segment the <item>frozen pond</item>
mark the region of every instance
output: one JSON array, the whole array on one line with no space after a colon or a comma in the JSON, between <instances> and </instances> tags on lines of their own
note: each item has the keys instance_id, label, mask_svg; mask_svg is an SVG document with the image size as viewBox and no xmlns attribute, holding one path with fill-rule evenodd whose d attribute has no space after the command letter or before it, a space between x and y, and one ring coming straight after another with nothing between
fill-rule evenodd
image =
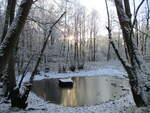
<instances>
[{"instance_id":1,"label":"frozen pond","mask_svg":"<svg viewBox=\"0 0 150 113\"><path fill-rule=\"evenodd\" d=\"M129 93L129 87L128 80L126 79L114 77L109 77L101 76L99 77L74 77L72 78L73 82L73 87L71 88L63 88L59 87L59 80L57 79L46 79L34 82L32 91L38 96L42 97L43 99L52 103L58 104L66 106L74 106L93 105L100 104L108 101L118 99L122 96L127 95L125 94Z\"/></svg>"}]
</instances>

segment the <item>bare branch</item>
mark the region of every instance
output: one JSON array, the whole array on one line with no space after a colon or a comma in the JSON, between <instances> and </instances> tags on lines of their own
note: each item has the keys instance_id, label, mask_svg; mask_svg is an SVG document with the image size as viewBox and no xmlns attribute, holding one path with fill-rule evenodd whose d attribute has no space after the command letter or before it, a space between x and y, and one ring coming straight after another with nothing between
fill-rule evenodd
<instances>
[{"instance_id":1,"label":"bare branch","mask_svg":"<svg viewBox=\"0 0 150 113\"><path fill-rule=\"evenodd\" d=\"M133 25L131 26L134 26L136 22L137 15L140 8L144 2L146 0L142 0L140 4L138 6L135 12L134 18L133 21Z\"/></svg>"},{"instance_id":2,"label":"bare branch","mask_svg":"<svg viewBox=\"0 0 150 113\"><path fill-rule=\"evenodd\" d=\"M130 69L130 67L131 66L127 65L127 62L123 60L123 59L119 53L112 39L111 29L110 22L109 11L108 7L107 0L105 0L106 7L108 19L108 26L106 26L106 28L108 31L108 37L110 42L109 42L112 46L118 58L119 59L126 70Z\"/></svg>"}]
</instances>

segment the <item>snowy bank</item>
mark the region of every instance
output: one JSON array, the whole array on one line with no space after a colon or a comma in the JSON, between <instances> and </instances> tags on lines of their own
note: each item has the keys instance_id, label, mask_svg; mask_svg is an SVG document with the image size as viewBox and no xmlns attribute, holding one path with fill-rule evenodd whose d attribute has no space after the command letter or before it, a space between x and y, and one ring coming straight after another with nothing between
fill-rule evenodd
<instances>
[{"instance_id":1,"label":"snowy bank","mask_svg":"<svg viewBox=\"0 0 150 113\"><path fill-rule=\"evenodd\" d=\"M4 104L6 103L0 104L0 113L2 112L3 113L126 113L127 108L131 107L132 106L134 107L135 105L132 98L131 91L128 95L124 96L119 99L114 101L110 101L102 104L91 106L72 107L65 107L61 105L58 105L50 103L36 96L35 94L31 93L30 94L28 99L29 103L28 108L25 110L20 110L15 108L11 108L10 105L11 104Z\"/></svg>"},{"instance_id":2,"label":"snowy bank","mask_svg":"<svg viewBox=\"0 0 150 113\"><path fill-rule=\"evenodd\" d=\"M125 96L120 98L120 99L114 101L110 101L102 104L91 106L72 107L66 107L59 105L49 103L39 98L35 95L32 92L30 95L29 101L29 105L28 110L34 108L35 110L35 112L33 109L33 112L40 113L70 113L119 113L127 110L125 109L131 106L134 106L135 105L133 101L133 99L131 95L131 93ZM37 111L36 111L37 108L39 110ZM32 110L31 112L32 113Z\"/></svg>"},{"instance_id":3,"label":"snowy bank","mask_svg":"<svg viewBox=\"0 0 150 113\"><path fill-rule=\"evenodd\" d=\"M76 72L60 73L53 72L49 73L46 73L42 72L38 75L35 75L34 81L35 80L39 80L53 78L62 78L73 77L77 77L92 76L115 76L123 78L128 75L126 73L124 70L113 69L111 68L99 68L99 69L87 71L83 70L85 71ZM31 73L28 72L25 77L24 80L24 82L28 81L30 77ZM18 78L19 81L21 76Z\"/></svg>"}]
</instances>

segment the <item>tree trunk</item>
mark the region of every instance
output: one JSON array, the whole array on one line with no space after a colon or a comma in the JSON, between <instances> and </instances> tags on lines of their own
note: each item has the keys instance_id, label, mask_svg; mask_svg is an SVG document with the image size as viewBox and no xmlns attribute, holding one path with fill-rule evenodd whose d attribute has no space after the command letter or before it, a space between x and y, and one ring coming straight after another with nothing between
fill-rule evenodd
<instances>
[{"instance_id":1,"label":"tree trunk","mask_svg":"<svg viewBox=\"0 0 150 113\"><path fill-rule=\"evenodd\" d=\"M110 42L108 42L108 47L107 56L107 60L108 62L111 58L110 51L111 45L110 47Z\"/></svg>"},{"instance_id":2,"label":"tree trunk","mask_svg":"<svg viewBox=\"0 0 150 113\"><path fill-rule=\"evenodd\" d=\"M5 19L4 26L1 38L1 43L3 41L5 37L9 26L10 18L10 13L11 9L10 11L11 7L11 4L12 0L7 0L7 6L5 14L6 12L5 17Z\"/></svg>"},{"instance_id":3,"label":"tree trunk","mask_svg":"<svg viewBox=\"0 0 150 113\"><path fill-rule=\"evenodd\" d=\"M9 58L13 52L13 50L16 45L17 41L19 38L21 32L23 28L28 15L30 9L32 4L33 0L22 0L21 4L18 10L18 13L16 17L10 27L8 31L4 40L3 41L0 45L0 61L1 63L0 67L0 71L3 71L4 70L6 65L8 62Z\"/></svg>"},{"instance_id":4,"label":"tree trunk","mask_svg":"<svg viewBox=\"0 0 150 113\"><path fill-rule=\"evenodd\" d=\"M22 0L22 1L18 9L18 12L16 17L13 21L9 29L8 30L6 35L3 41L0 45L0 63L1 61L0 69L1 73L5 68L6 66L9 61L9 59L13 53L16 46L20 35L23 28L28 15L33 2L33 0ZM11 100L12 107L17 107L24 108L28 105L27 104L23 102L25 101L21 101L24 100L26 97L25 96L21 97L19 95L19 89L17 89L13 91L10 96Z\"/></svg>"},{"instance_id":5,"label":"tree trunk","mask_svg":"<svg viewBox=\"0 0 150 113\"><path fill-rule=\"evenodd\" d=\"M15 58L14 60L14 55L12 55L9 61L8 70L7 68L8 80L8 92L11 93L16 85L16 81L15 72L15 60L14 62Z\"/></svg>"},{"instance_id":6,"label":"tree trunk","mask_svg":"<svg viewBox=\"0 0 150 113\"><path fill-rule=\"evenodd\" d=\"M134 38L133 31L133 26L131 22L131 18L130 14L131 14L129 9L130 7L129 2L128 0L124 0L124 1L126 5L125 10L123 6L122 0L115 0L115 4L116 6L117 12L121 27L123 34L123 38L126 43L127 47L127 50L129 54L130 64L131 62L131 67L129 68L127 68L124 66L127 72L129 77L129 81L131 86L131 88L136 105L139 106L150 105L150 83L149 79L150 77L148 73L147 73L145 69L144 62L141 57L141 55L140 55L137 47L135 43L134 45L133 38Z\"/></svg>"},{"instance_id":7,"label":"tree trunk","mask_svg":"<svg viewBox=\"0 0 150 113\"><path fill-rule=\"evenodd\" d=\"M5 86L3 87L6 88L4 91L5 96L9 96L7 95L10 94L10 93L16 85L15 72L15 58L14 60L15 54L14 55L15 51L13 51L13 53L9 59L8 65L6 70L7 70L6 75L4 76L8 76L7 78L8 80L3 81L7 83L4 83ZM16 1L17 0L9 0L8 3L7 10L6 8L6 13L7 13L5 18L5 22L8 22L6 23L5 23L4 27L4 31L2 37L2 41L3 41L6 35L7 31L8 30L10 25L11 25L14 18L15 11Z\"/></svg>"}]
</instances>

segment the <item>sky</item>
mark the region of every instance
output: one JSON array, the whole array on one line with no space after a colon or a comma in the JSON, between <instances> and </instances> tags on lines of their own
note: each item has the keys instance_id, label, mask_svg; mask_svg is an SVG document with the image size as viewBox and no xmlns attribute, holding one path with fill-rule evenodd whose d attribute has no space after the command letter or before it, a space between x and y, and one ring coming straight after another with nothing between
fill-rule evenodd
<instances>
[{"instance_id":1,"label":"sky","mask_svg":"<svg viewBox=\"0 0 150 113\"><path fill-rule=\"evenodd\" d=\"M105 0L79 0L81 4L85 6L87 8L91 10L92 9L96 9L99 13L103 14L107 12L106 11ZM136 4L136 6L143 0L135 0ZM128 0L130 1L130 5L132 9L133 7L133 6L132 3L133 5L132 1L134 0ZM110 2L107 3L110 4ZM111 6L113 6L112 3ZM108 1L110 0L106 0Z\"/></svg>"},{"instance_id":2,"label":"sky","mask_svg":"<svg viewBox=\"0 0 150 113\"><path fill-rule=\"evenodd\" d=\"M107 33L106 27L105 27L107 24L107 14L106 9L105 0L80 0L80 3L83 5L90 11L93 9L97 10L100 16L101 26L100 24L101 30L99 31L103 32L104 35L108 34Z\"/></svg>"},{"instance_id":3,"label":"sky","mask_svg":"<svg viewBox=\"0 0 150 113\"><path fill-rule=\"evenodd\" d=\"M81 4L85 5L87 8L91 9L95 9L99 11L100 11L104 9L105 9L105 0L80 0Z\"/></svg>"},{"instance_id":4,"label":"sky","mask_svg":"<svg viewBox=\"0 0 150 113\"><path fill-rule=\"evenodd\" d=\"M89 10L95 9L96 10L99 12L101 23L101 25L100 25L102 29L101 30L106 36L107 32L107 31L105 27L107 24L107 14L106 9L105 0L79 0L81 4L87 8ZM113 11L113 14L117 15L116 10L116 9L112 3L108 2L110 13L110 15ZM129 0L130 1L130 5L132 12L133 10L133 0ZM135 0L136 4L136 8L142 0Z\"/></svg>"}]
</instances>

